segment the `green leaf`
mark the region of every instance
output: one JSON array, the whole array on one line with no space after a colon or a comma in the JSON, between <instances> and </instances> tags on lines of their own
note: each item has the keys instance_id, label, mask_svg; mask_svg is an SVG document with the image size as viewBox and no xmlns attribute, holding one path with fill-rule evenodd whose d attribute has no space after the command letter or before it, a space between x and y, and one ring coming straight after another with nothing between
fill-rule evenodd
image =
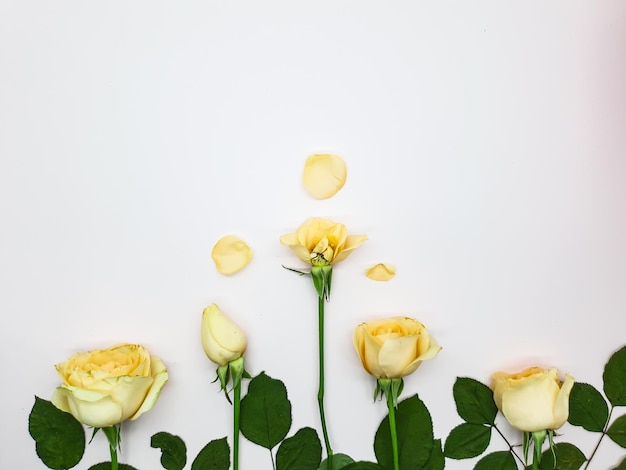
<instances>
[{"instance_id":1,"label":"green leaf","mask_svg":"<svg viewBox=\"0 0 626 470\"><path fill-rule=\"evenodd\" d=\"M427 408L416 394L398 404L395 414L398 443L400 468L421 468L429 459L434 443L432 421ZM380 424L375 436L374 447L375 454L379 464L387 468L393 468L393 458L390 427L388 414Z\"/></svg>"},{"instance_id":2,"label":"green leaf","mask_svg":"<svg viewBox=\"0 0 626 470\"><path fill-rule=\"evenodd\" d=\"M517 465L513 456L509 451L499 451L488 454L479 460L473 470L517 470Z\"/></svg>"},{"instance_id":3,"label":"green leaf","mask_svg":"<svg viewBox=\"0 0 626 470\"><path fill-rule=\"evenodd\" d=\"M29 416L29 432L36 443L36 453L47 467L56 470L70 469L78 464L83 456L85 448L85 433L83 425L70 414L62 411L48 401L35 396L35 402Z\"/></svg>"},{"instance_id":4,"label":"green leaf","mask_svg":"<svg viewBox=\"0 0 626 470\"><path fill-rule=\"evenodd\" d=\"M607 435L616 443L622 447L626 449L626 414L616 419L609 427L607 431Z\"/></svg>"},{"instance_id":5,"label":"green leaf","mask_svg":"<svg viewBox=\"0 0 626 470\"><path fill-rule=\"evenodd\" d=\"M562 442L555 445L554 449L556 456L556 466L550 448L543 452L539 470L577 470L585 463L586 459L583 453L575 446L571 444Z\"/></svg>"},{"instance_id":6,"label":"green leaf","mask_svg":"<svg viewBox=\"0 0 626 470\"><path fill-rule=\"evenodd\" d=\"M226 437L209 442L198 454L192 463L191 470L228 470L230 466L230 449Z\"/></svg>"},{"instance_id":7,"label":"green leaf","mask_svg":"<svg viewBox=\"0 0 626 470\"><path fill-rule=\"evenodd\" d=\"M250 381L246 395L241 402L240 428L243 435L252 442L267 449L271 449L284 439L290 429L292 420L291 415L291 404L287 397L287 390L284 384L279 380L271 378L263 372Z\"/></svg>"},{"instance_id":8,"label":"green leaf","mask_svg":"<svg viewBox=\"0 0 626 470\"><path fill-rule=\"evenodd\" d=\"M623 346L620 350L616 351L610 358L605 366L603 375L604 391L610 403L614 406L626 406L626 346Z\"/></svg>"},{"instance_id":9,"label":"green leaf","mask_svg":"<svg viewBox=\"0 0 626 470\"><path fill-rule=\"evenodd\" d=\"M489 444L491 435L491 428L482 424L466 423L462 423L451 431L445 443L444 454L446 457L458 460L476 457L485 451Z\"/></svg>"},{"instance_id":10,"label":"green leaf","mask_svg":"<svg viewBox=\"0 0 626 470\"><path fill-rule=\"evenodd\" d=\"M618 463L618 466L612 468L611 470L626 470L626 459L625 457L619 465Z\"/></svg>"},{"instance_id":11,"label":"green leaf","mask_svg":"<svg viewBox=\"0 0 626 470\"><path fill-rule=\"evenodd\" d=\"M354 460L346 454L339 453L333 455L333 459L332 470L337 470L342 469L348 465L355 462ZM326 470L326 465L327 459L323 459L317 470Z\"/></svg>"},{"instance_id":12,"label":"green leaf","mask_svg":"<svg viewBox=\"0 0 626 470\"><path fill-rule=\"evenodd\" d=\"M458 414L468 423L479 424L494 424L498 410L493 397L493 392L484 384L474 379L459 377L455 382L453 389L453 394Z\"/></svg>"},{"instance_id":13,"label":"green leaf","mask_svg":"<svg viewBox=\"0 0 626 470\"><path fill-rule=\"evenodd\" d=\"M111 470L111 464L110 460L105 462L101 462L90 467L89 468L88 470ZM124 463L118 463L118 470L137 470L136 468Z\"/></svg>"},{"instance_id":14,"label":"green leaf","mask_svg":"<svg viewBox=\"0 0 626 470\"><path fill-rule=\"evenodd\" d=\"M443 453L441 439L435 439L434 443L429 459L426 463L420 470L443 470L445 466L445 458Z\"/></svg>"},{"instance_id":15,"label":"green leaf","mask_svg":"<svg viewBox=\"0 0 626 470\"><path fill-rule=\"evenodd\" d=\"M364 461L359 461L348 465L342 468L342 470L384 470L386 468L376 463Z\"/></svg>"},{"instance_id":16,"label":"green leaf","mask_svg":"<svg viewBox=\"0 0 626 470\"><path fill-rule=\"evenodd\" d=\"M179 437L166 432L161 432L154 434L151 438L151 448L160 448L162 453L161 460L162 466L167 470L183 470L187 460L187 450L184 441Z\"/></svg>"},{"instance_id":17,"label":"green leaf","mask_svg":"<svg viewBox=\"0 0 626 470\"><path fill-rule=\"evenodd\" d=\"M568 422L573 425L580 426L589 431L596 432L602 432L607 422L609 413L607 404L601 393L591 385L584 383L580 383L576 382L573 387L569 399L569 413Z\"/></svg>"},{"instance_id":18,"label":"green leaf","mask_svg":"<svg viewBox=\"0 0 626 470\"><path fill-rule=\"evenodd\" d=\"M308 426L297 431L295 435L284 440L278 449L276 458L277 470L316 470L321 462L322 449L320 441L316 431Z\"/></svg>"}]
</instances>

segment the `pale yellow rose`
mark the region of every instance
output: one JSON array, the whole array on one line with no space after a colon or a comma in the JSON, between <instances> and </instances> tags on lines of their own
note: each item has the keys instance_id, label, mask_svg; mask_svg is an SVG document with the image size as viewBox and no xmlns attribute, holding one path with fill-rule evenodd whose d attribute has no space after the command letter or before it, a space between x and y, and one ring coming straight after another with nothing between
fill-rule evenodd
<instances>
[{"instance_id":1,"label":"pale yellow rose","mask_svg":"<svg viewBox=\"0 0 626 470\"><path fill-rule=\"evenodd\" d=\"M303 261L315 265L325 265L337 263L343 260L367 239L367 235L348 235L346 225L322 218L310 218L299 227L296 232L284 235L280 237L281 244L286 245Z\"/></svg>"},{"instance_id":2,"label":"pale yellow rose","mask_svg":"<svg viewBox=\"0 0 626 470\"><path fill-rule=\"evenodd\" d=\"M414 372L423 361L432 359L437 355L441 348L423 325L415 319L404 317L394 317L392 318L375 320L358 325L354 331L353 340L355 348L366 371L377 378L401 378Z\"/></svg>"},{"instance_id":3,"label":"pale yellow rose","mask_svg":"<svg viewBox=\"0 0 626 470\"><path fill-rule=\"evenodd\" d=\"M494 373L492 387L494 394L494 399L498 408L512 426L521 431L532 432L547 430L555 430L561 427L567 420L569 412L569 395L574 384L574 378L567 374L563 383L559 379L559 374L556 368L544 369L537 367L532 367L515 374L509 374L502 372Z\"/></svg>"},{"instance_id":4,"label":"pale yellow rose","mask_svg":"<svg viewBox=\"0 0 626 470\"><path fill-rule=\"evenodd\" d=\"M243 355L247 346L247 339L241 330L230 320L222 313L216 304L213 304L204 309L202 317L201 332L201 336L203 348L208 357L214 362L220 366L225 365L237 359Z\"/></svg>"},{"instance_id":5,"label":"pale yellow rose","mask_svg":"<svg viewBox=\"0 0 626 470\"><path fill-rule=\"evenodd\" d=\"M129 419L134 420L154 406L164 385L168 379L168 374L164 363L158 358L150 355L143 346L132 344L121 344L108 349L77 353L73 355L65 362L55 366L63 382L55 391L52 397L52 403L58 408L73 415L77 420L86 425L99 428L108 427Z\"/></svg>"}]
</instances>

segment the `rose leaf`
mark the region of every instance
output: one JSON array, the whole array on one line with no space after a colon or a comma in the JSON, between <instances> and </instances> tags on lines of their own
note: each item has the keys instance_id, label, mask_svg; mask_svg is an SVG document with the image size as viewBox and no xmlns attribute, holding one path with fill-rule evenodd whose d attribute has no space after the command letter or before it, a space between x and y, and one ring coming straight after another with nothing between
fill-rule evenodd
<instances>
[{"instance_id":1,"label":"rose leaf","mask_svg":"<svg viewBox=\"0 0 626 470\"><path fill-rule=\"evenodd\" d=\"M493 397L493 392L484 384L472 378L458 377L453 387L453 394L458 414L468 423L479 424L494 424L498 410Z\"/></svg>"},{"instance_id":2,"label":"rose leaf","mask_svg":"<svg viewBox=\"0 0 626 470\"><path fill-rule=\"evenodd\" d=\"M230 466L230 449L225 436L224 438L211 441L200 451L192 463L191 470L204 470L208 469L215 470L228 470Z\"/></svg>"},{"instance_id":3,"label":"rose leaf","mask_svg":"<svg viewBox=\"0 0 626 470\"><path fill-rule=\"evenodd\" d=\"M428 461L434 444L432 420L429 411L416 394L398 404L395 414L400 468L420 468ZM374 450L378 463L385 468L393 468L393 456L389 418L388 414L382 421L375 435Z\"/></svg>"},{"instance_id":4,"label":"rose leaf","mask_svg":"<svg viewBox=\"0 0 626 470\"><path fill-rule=\"evenodd\" d=\"M345 454L339 453L333 455L332 470L336 470L343 469L349 465L355 462L352 458ZM327 459L323 459L317 469L318 470L326 470L326 465Z\"/></svg>"},{"instance_id":5,"label":"rose leaf","mask_svg":"<svg viewBox=\"0 0 626 470\"><path fill-rule=\"evenodd\" d=\"M316 470L321 460L322 449L320 441L316 431L308 426L297 431L295 435L284 440L278 449L276 458L277 470Z\"/></svg>"},{"instance_id":6,"label":"rose leaf","mask_svg":"<svg viewBox=\"0 0 626 470\"><path fill-rule=\"evenodd\" d=\"M622 447L626 449L626 414L616 419L607 430L607 435L616 443Z\"/></svg>"},{"instance_id":7,"label":"rose leaf","mask_svg":"<svg viewBox=\"0 0 626 470\"><path fill-rule=\"evenodd\" d=\"M61 411L50 402L35 396L35 402L29 416L29 432L36 443L36 452L45 465L52 469L68 469L77 465L83 457L85 446L85 432L83 426L71 414Z\"/></svg>"},{"instance_id":8,"label":"rose leaf","mask_svg":"<svg viewBox=\"0 0 626 470\"><path fill-rule=\"evenodd\" d=\"M610 358L605 366L603 375L604 391L610 403L614 406L626 406L626 375L624 372L626 369L626 346L623 346L620 350L616 351Z\"/></svg>"},{"instance_id":9,"label":"rose leaf","mask_svg":"<svg viewBox=\"0 0 626 470\"><path fill-rule=\"evenodd\" d=\"M165 432L161 432L154 434L151 438L151 448L160 448L162 453L161 460L162 466L167 470L182 470L186 464L187 458L187 450L184 441L178 436Z\"/></svg>"},{"instance_id":10,"label":"rose leaf","mask_svg":"<svg viewBox=\"0 0 626 470\"><path fill-rule=\"evenodd\" d=\"M581 426L588 431L599 432L603 431L608 419L608 407L605 400L600 392L590 384L576 382L571 391L569 399L569 415L568 420L570 424L577 426Z\"/></svg>"},{"instance_id":11,"label":"rose leaf","mask_svg":"<svg viewBox=\"0 0 626 470\"><path fill-rule=\"evenodd\" d=\"M491 470L495 469L502 470L517 470L517 465L513 456L509 451L499 451L488 454L479 460L473 470Z\"/></svg>"},{"instance_id":12,"label":"rose leaf","mask_svg":"<svg viewBox=\"0 0 626 470\"><path fill-rule=\"evenodd\" d=\"M556 464L551 450L549 449L543 452L540 468L542 470L550 470L557 468L560 470L578 470L584 463L586 459L583 453L575 446L569 443L562 442L555 445L554 449L556 457Z\"/></svg>"},{"instance_id":13,"label":"rose leaf","mask_svg":"<svg viewBox=\"0 0 626 470\"><path fill-rule=\"evenodd\" d=\"M240 429L245 438L256 444L265 448L271 449L284 439L289 431L292 422L291 411L291 404L287 397L287 390L283 382L268 376L263 372L250 381L247 393L241 402Z\"/></svg>"},{"instance_id":14,"label":"rose leaf","mask_svg":"<svg viewBox=\"0 0 626 470\"><path fill-rule=\"evenodd\" d=\"M463 423L452 429L446 441L444 448L444 454L446 457L458 460L476 457L484 452L489 445L491 434L491 428L482 424L468 423Z\"/></svg>"}]
</instances>

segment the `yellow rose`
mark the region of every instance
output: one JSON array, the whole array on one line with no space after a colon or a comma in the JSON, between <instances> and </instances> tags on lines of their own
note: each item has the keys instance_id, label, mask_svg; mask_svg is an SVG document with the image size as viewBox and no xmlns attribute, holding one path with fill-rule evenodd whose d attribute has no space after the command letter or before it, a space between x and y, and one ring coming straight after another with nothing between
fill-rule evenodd
<instances>
[{"instance_id":1,"label":"yellow rose","mask_svg":"<svg viewBox=\"0 0 626 470\"><path fill-rule=\"evenodd\" d=\"M511 425L519 430L527 432L534 432L546 430L555 430L561 427L567 420L569 412L569 395L574 383L574 378L566 374L564 382L560 382L557 368L545 369L537 367L532 367L515 374L510 374L499 372L493 375L492 388L494 392L494 399L499 409Z\"/></svg>"},{"instance_id":2,"label":"yellow rose","mask_svg":"<svg viewBox=\"0 0 626 470\"><path fill-rule=\"evenodd\" d=\"M159 358L151 356L143 346L131 344L121 344L108 349L77 353L73 355L65 362L55 366L63 382L55 391L52 397L52 402L57 408L70 413L79 421L86 425L99 428L109 427L128 419L134 420L154 406L162 388L169 378L165 365Z\"/></svg>"},{"instance_id":3,"label":"yellow rose","mask_svg":"<svg viewBox=\"0 0 626 470\"><path fill-rule=\"evenodd\" d=\"M205 352L210 359L221 367L241 357L245 352L247 345L247 339L241 330L222 313L216 304L213 304L204 309L202 317L201 334L202 344Z\"/></svg>"},{"instance_id":4,"label":"yellow rose","mask_svg":"<svg viewBox=\"0 0 626 470\"><path fill-rule=\"evenodd\" d=\"M422 361L432 359L437 355L441 348L423 325L416 320L405 317L394 317L394 318L374 320L357 326L354 332L353 339L356 350L366 371L377 378L400 378L410 374L418 368Z\"/></svg>"},{"instance_id":5,"label":"yellow rose","mask_svg":"<svg viewBox=\"0 0 626 470\"><path fill-rule=\"evenodd\" d=\"M310 218L303 223L295 233L283 235L280 239L281 244L286 245L303 261L315 265L327 265L340 262L367 239L367 235L348 235L346 225L322 218Z\"/></svg>"}]
</instances>

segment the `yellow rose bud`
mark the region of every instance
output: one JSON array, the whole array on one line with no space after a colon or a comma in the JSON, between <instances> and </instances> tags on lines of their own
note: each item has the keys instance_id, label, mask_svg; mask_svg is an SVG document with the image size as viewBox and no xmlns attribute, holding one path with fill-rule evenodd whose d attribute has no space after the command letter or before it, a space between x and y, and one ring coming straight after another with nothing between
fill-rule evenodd
<instances>
[{"instance_id":1,"label":"yellow rose bud","mask_svg":"<svg viewBox=\"0 0 626 470\"><path fill-rule=\"evenodd\" d=\"M131 344L121 344L108 349L77 353L73 355L65 362L55 366L63 382L55 391L52 397L52 403L58 408L73 415L77 420L86 425L99 428L109 427L128 419L134 420L154 406L162 388L169 378L164 363L158 358L150 355L143 346Z\"/></svg>"},{"instance_id":2,"label":"yellow rose bud","mask_svg":"<svg viewBox=\"0 0 626 470\"><path fill-rule=\"evenodd\" d=\"M567 374L562 384L559 379L559 374L556 368L544 369L537 367L532 367L515 374L509 374L502 372L494 373L492 387L494 394L494 399L498 408L512 426L519 430L527 432L534 432L546 430L555 430L561 427L567 420L569 412L569 395L574 384L574 378Z\"/></svg>"},{"instance_id":3,"label":"yellow rose bud","mask_svg":"<svg viewBox=\"0 0 626 470\"><path fill-rule=\"evenodd\" d=\"M405 317L394 317L394 318L374 320L357 326L354 332L353 339L354 345L365 370L372 375L379 378L400 378L412 373L418 368L422 361L432 359L437 355L441 348L423 325L416 320Z\"/></svg>"},{"instance_id":4,"label":"yellow rose bud","mask_svg":"<svg viewBox=\"0 0 626 470\"><path fill-rule=\"evenodd\" d=\"M223 366L241 357L245 352L247 345L247 339L241 330L222 313L216 304L213 304L204 309L202 317L201 334L202 344L205 352L209 358L219 366Z\"/></svg>"},{"instance_id":5,"label":"yellow rose bud","mask_svg":"<svg viewBox=\"0 0 626 470\"><path fill-rule=\"evenodd\" d=\"M346 225L322 218L310 218L301 225L295 233L283 235L280 239L281 244L286 245L304 262L320 266L333 264L343 260L367 239L367 235L348 235Z\"/></svg>"}]
</instances>

